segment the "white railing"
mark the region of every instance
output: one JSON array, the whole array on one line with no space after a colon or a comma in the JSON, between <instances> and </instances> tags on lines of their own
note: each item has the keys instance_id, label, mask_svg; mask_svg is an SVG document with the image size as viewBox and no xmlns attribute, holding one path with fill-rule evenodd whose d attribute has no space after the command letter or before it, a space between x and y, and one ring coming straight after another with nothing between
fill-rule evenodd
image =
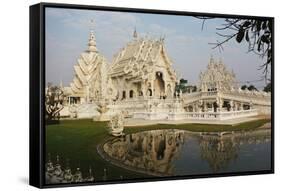
<instances>
[{"instance_id":1,"label":"white railing","mask_svg":"<svg viewBox=\"0 0 281 191\"><path fill-rule=\"evenodd\" d=\"M150 97L142 98L144 97L139 97L137 98L129 98L122 100L118 100L113 103L115 105L134 105L138 104L155 103L174 103L176 99L174 98L170 98L162 99Z\"/></svg>"},{"instance_id":2,"label":"white railing","mask_svg":"<svg viewBox=\"0 0 281 191\"><path fill-rule=\"evenodd\" d=\"M256 116L258 113L256 109L253 109L249 110L234 111L218 112L160 112L162 111L156 112L134 112L133 114L133 118L137 119L156 120L185 120L189 119L206 120L224 120L241 118L248 117Z\"/></svg>"},{"instance_id":3,"label":"white railing","mask_svg":"<svg viewBox=\"0 0 281 191\"><path fill-rule=\"evenodd\" d=\"M231 92L233 91L227 92L220 92L218 96L218 92L214 91L215 92L201 92L187 93L183 94L183 99L185 104L191 103L198 100L206 98L214 98L217 96L224 99L233 100L243 102L252 102L253 104L260 105L266 105L270 106L271 104L271 94L258 92L242 91L237 91Z\"/></svg>"},{"instance_id":4,"label":"white railing","mask_svg":"<svg viewBox=\"0 0 281 191\"><path fill-rule=\"evenodd\" d=\"M154 120L167 120L168 118L168 112L134 112L133 114L133 118L135 119L139 119Z\"/></svg>"},{"instance_id":5,"label":"white railing","mask_svg":"<svg viewBox=\"0 0 281 191\"><path fill-rule=\"evenodd\" d=\"M211 92L201 92L201 96L204 97L210 97L217 96L218 92L214 91L209 91Z\"/></svg>"},{"instance_id":6,"label":"white railing","mask_svg":"<svg viewBox=\"0 0 281 191\"><path fill-rule=\"evenodd\" d=\"M238 118L247 117L256 116L258 113L256 109L253 109L249 110L232 111L222 112L187 112L182 115L186 115L186 119L190 119L215 120L219 120L234 119Z\"/></svg>"},{"instance_id":7,"label":"white railing","mask_svg":"<svg viewBox=\"0 0 281 191\"><path fill-rule=\"evenodd\" d=\"M223 92L225 93L221 93L221 97L227 99L235 100L243 102L247 102L251 101L253 104L262 105L271 105L271 98L270 94L265 96L261 94L255 95L257 94L253 94L241 92L231 92L227 93Z\"/></svg>"}]
</instances>

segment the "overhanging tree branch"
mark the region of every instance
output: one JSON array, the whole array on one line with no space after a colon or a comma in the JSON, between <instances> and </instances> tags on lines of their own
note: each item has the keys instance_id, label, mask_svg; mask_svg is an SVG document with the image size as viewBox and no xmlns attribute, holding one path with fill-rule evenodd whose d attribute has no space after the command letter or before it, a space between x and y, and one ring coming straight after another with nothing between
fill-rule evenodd
<instances>
[{"instance_id":1,"label":"overhanging tree branch","mask_svg":"<svg viewBox=\"0 0 281 191\"><path fill-rule=\"evenodd\" d=\"M268 19L240 19L226 18L220 27L216 27L216 31L224 31L224 34L220 32L216 32L217 36L224 38L223 40L217 40L217 42L208 43L213 46L213 50L217 48L221 51L223 51L223 45L233 39L238 43L244 41L249 44L247 53L252 52L256 54L262 58L260 59L266 59L265 63L260 66L261 69L263 69L263 73L266 80L270 80L268 76L272 61L272 21ZM211 19L215 19L214 17L196 16L196 18L203 20L201 30L205 29L204 28L205 21Z\"/></svg>"}]
</instances>

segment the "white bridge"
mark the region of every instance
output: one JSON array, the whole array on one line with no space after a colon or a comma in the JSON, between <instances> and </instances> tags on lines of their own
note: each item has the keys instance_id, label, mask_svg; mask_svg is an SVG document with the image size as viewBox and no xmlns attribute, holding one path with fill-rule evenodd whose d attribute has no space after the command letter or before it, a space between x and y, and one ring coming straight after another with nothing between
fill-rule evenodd
<instances>
[{"instance_id":1,"label":"white bridge","mask_svg":"<svg viewBox=\"0 0 281 191\"><path fill-rule=\"evenodd\" d=\"M183 94L183 97L184 105L187 105L194 102L205 99L215 99L219 97L226 100L230 100L237 101L243 103L251 103L255 105L267 106L271 106L271 95L270 93L250 91L242 91L236 90L238 91L222 92L199 92L189 93Z\"/></svg>"}]
</instances>

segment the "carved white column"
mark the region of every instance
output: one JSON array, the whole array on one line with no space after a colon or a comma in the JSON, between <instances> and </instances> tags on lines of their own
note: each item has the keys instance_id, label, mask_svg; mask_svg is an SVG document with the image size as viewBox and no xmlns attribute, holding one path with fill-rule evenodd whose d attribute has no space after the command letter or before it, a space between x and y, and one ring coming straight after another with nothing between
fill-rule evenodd
<instances>
[{"instance_id":1,"label":"carved white column","mask_svg":"<svg viewBox=\"0 0 281 191\"><path fill-rule=\"evenodd\" d=\"M204 112L208 111L207 110L207 102L205 101L203 102L204 108Z\"/></svg>"},{"instance_id":2,"label":"carved white column","mask_svg":"<svg viewBox=\"0 0 281 191\"><path fill-rule=\"evenodd\" d=\"M155 93L153 80L151 83L151 89L152 93L151 97L154 97Z\"/></svg>"},{"instance_id":3,"label":"carved white column","mask_svg":"<svg viewBox=\"0 0 281 191\"><path fill-rule=\"evenodd\" d=\"M87 85L86 88L86 101L88 104L89 100L89 85Z\"/></svg>"},{"instance_id":4,"label":"carved white column","mask_svg":"<svg viewBox=\"0 0 281 191\"><path fill-rule=\"evenodd\" d=\"M234 111L233 104L233 100L230 100L230 111Z\"/></svg>"},{"instance_id":5,"label":"carved white column","mask_svg":"<svg viewBox=\"0 0 281 191\"><path fill-rule=\"evenodd\" d=\"M222 112L223 101L224 100L220 98L219 101L219 112Z\"/></svg>"}]
</instances>

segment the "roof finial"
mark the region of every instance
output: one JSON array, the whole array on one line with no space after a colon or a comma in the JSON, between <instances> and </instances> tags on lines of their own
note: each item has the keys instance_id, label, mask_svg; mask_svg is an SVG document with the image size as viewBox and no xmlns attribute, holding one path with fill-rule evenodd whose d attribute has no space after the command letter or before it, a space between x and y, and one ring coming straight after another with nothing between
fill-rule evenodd
<instances>
[{"instance_id":1,"label":"roof finial","mask_svg":"<svg viewBox=\"0 0 281 191\"><path fill-rule=\"evenodd\" d=\"M210 63L211 65L214 61L213 55L211 53L210 59Z\"/></svg>"},{"instance_id":2,"label":"roof finial","mask_svg":"<svg viewBox=\"0 0 281 191\"><path fill-rule=\"evenodd\" d=\"M135 26L133 36L136 40L137 37L137 34L136 27Z\"/></svg>"},{"instance_id":3,"label":"roof finial","mask_svg":"<svg viewBox=\"0 0 281 191\"><path fill-rule=\"evenodd\" d=\"M63 88L63 83L61 78L60 83L60 87L62 91Z\"/></svg>"},{"instance_id":4,"label":"roof finial","mask_svg":"<svg viewBox=\"0 0 281 191\"><path fill-rule=\"evenodd\" d=\"M94 19L91 19L90 22L90 30L93 31L94 29Z\"/></svg>"},{"instance_id":5,"label":"roof finial","mask_svg":"<svg viewBox=\"0 0 281 191\"><path fill-rule=\"evenodd\" d=\"M94 29L93 31L94 25L94 21L95 20L91 19L90 32L90 36L88 44L88 51L91 52L97 52L96 43L95 37L94 34Z\"/></svg>"}]
</instances>

